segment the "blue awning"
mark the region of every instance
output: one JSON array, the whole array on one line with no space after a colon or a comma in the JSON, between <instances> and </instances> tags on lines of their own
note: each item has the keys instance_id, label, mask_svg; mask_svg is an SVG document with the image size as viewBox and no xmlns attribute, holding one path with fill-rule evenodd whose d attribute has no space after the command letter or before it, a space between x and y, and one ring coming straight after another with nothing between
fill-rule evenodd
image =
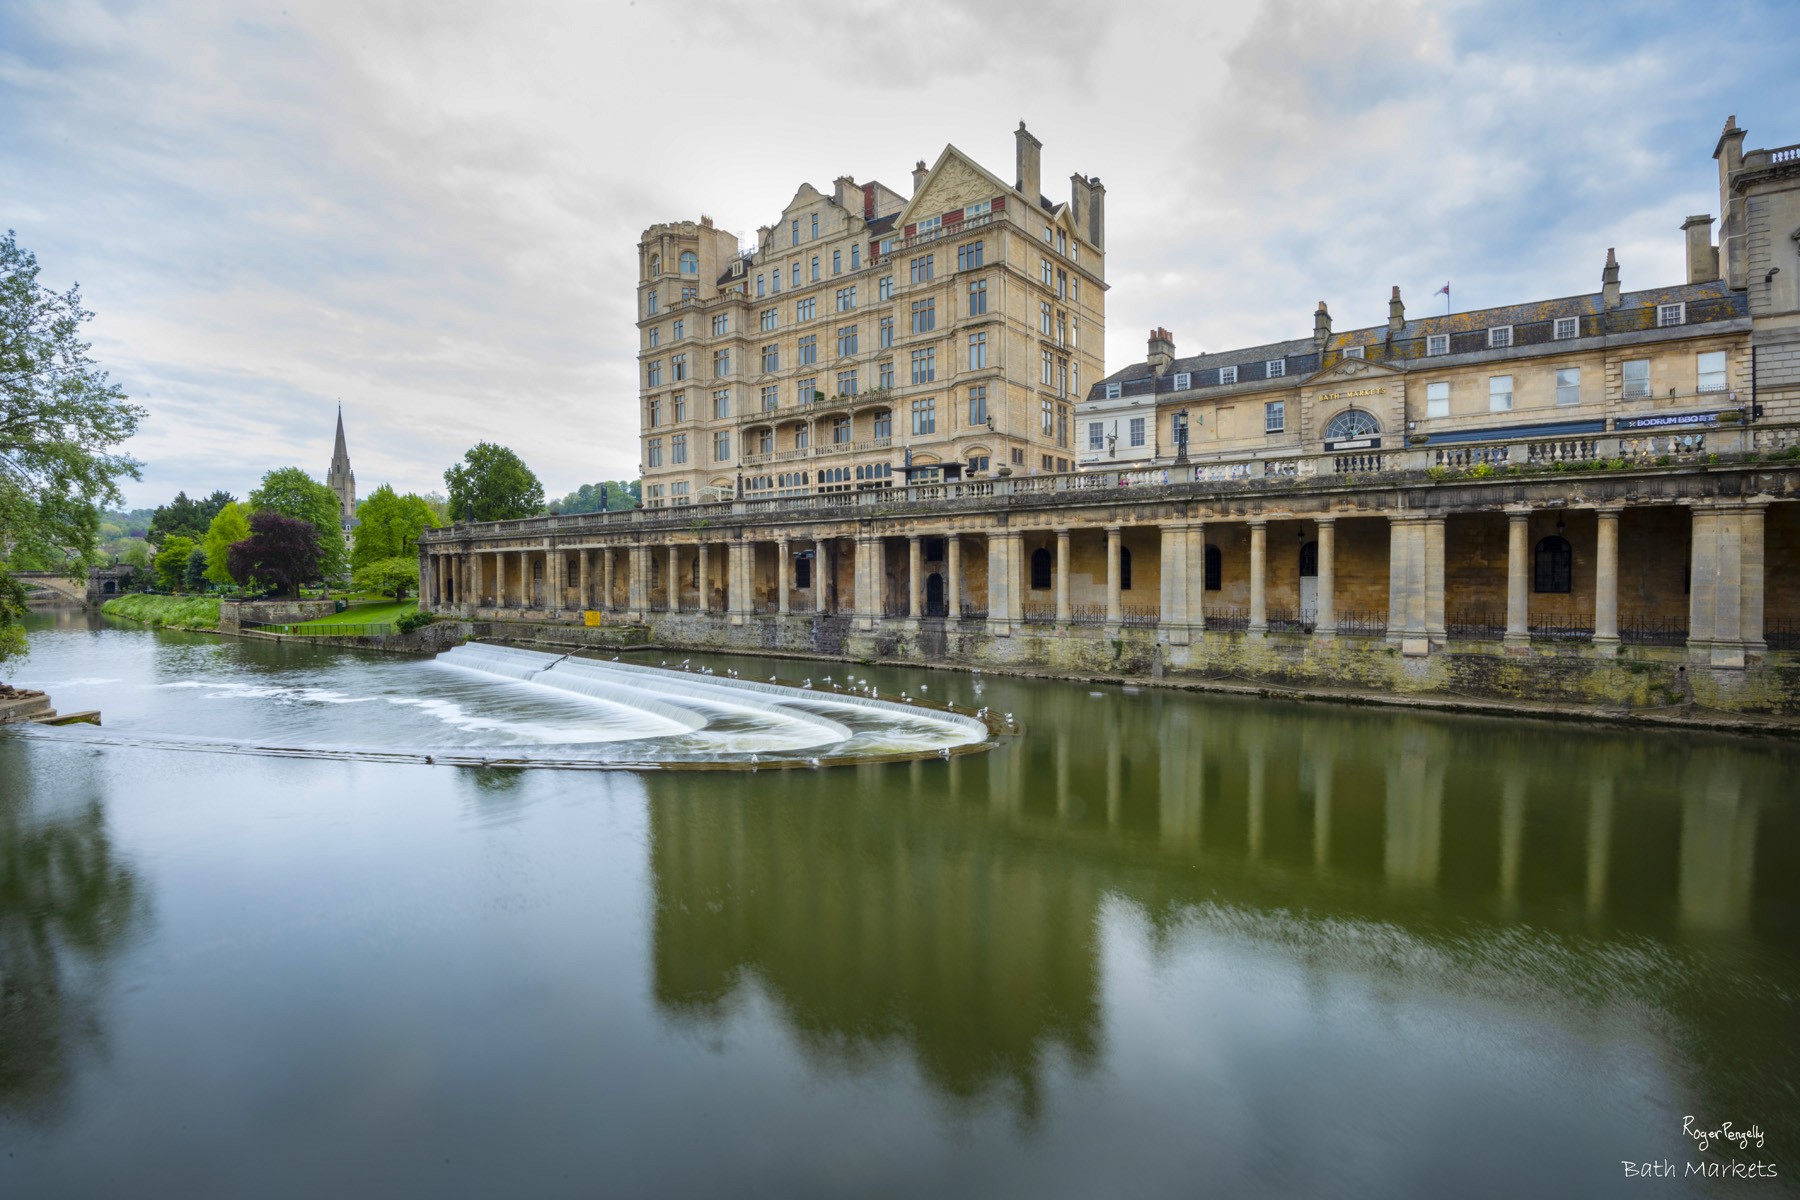
<instances>
[{"instance_id":1,"label":"blue awning","mask_svg":"<svg viewBox=\"0 0 1800 1200\"><path fill-rule=\"evenodd\" d=\"M1461 429L1428 435L1426 444L1440 444L1479 441L1503 441L1514 438L1594 434L1605 432L1606 420L1600 419L1554 422L1526 425Z\"/></svg>"}]
</instances>

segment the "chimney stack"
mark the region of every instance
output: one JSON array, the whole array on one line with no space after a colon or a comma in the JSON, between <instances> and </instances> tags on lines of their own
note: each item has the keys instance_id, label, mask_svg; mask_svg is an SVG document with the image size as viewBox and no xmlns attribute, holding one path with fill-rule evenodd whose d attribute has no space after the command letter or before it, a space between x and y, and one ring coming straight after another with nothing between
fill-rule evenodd
<instances>
[{"instance_id":1,"label":"chimney stack","mask_svg":"<svg viewBox=\"0 0 1800 1200\"><path fill-rule=\"evenodd\" d=\"M918 160L912 173L912 195L917 196L929 172L924 160Z\"/></svg>"},{"instance_id":2,"label":"chimney stack","mask_svg":"<svg viewBox=\"0 0 1800 1200\"><path fill-rule=\"evenodd\" d=\"M833 200L838 207L848 210L852 210L852 205L860 200L860 189L852 176L841 176L835 181Z\"/></svg>"},{"instance_id":3,"label":"chimney stack","mask_svg":"<svg viewBox=\"0 0 1800 1200\"><path fill-rule=\"evenodd\" d=\"M1175 347L1171 333L1164 328L1158 327L1149 332L1147 361L1156 377L1163 375L1175 359Z\"/></svg>"},{"instance_id":4,"label":"chimney stack","mask_svg":"<svg viewBox=\"0 0 1800 1200\"><path fill-rule=\"evenodd\" d=\"M1389 314L1388 327L1390 336L1398 336L1403 330L1405 323L1405 313L1399 285L1393 285L1389 305Z\"/></svg>"},{"instance_id":5,"label":"chimney stack","mask_svg":"<svg viewBox=\"0 0 1800 1200\"><path fill-rule=\"evenodd\" d=\"M1603 309L1610 310L1620 307L1621 302L1620 279L1620 270L1616 258L1614 249L1609 247L1602 277L1602 289Z\"/></svg>"},{"instance_id":6,"label":"chimney stack","mask_svg":"<svg viewBox=\"0 0 1800 1200\"><path fill-rule=\"evenodd\" d=\"M1717 162L1721 212L1718 248L1719 263L1728 286L1739 291L1748 285L1744 243L1747 221L1746 202L1744 196L1733 196L1731 178L1743 168L1743 140L1747 131L1736 126L1735 115L1730 115L1715 146L1714 157Z\"/></svg>"},{"instance_id":7,"label":"chimney stack","mask_svg":"<svg viewBox=\"0 0 1800 1200\"><path fill-rule=\"evenodd\" d=\"M1686 240L1688 283L1703 283L1719 279L1719 255L1711 240L1711 214L1689 215L1682 227Z\"/></svg>"},{"instance_id":8,"label":"chimney stack","mask_svg":"<svg viewBox=\"0 0 1800 1200\"><path fill-rule=\"evenodd\" d=\"M1041 142L1028 132L1022 119L1015 134L1016 148L1016 186L1031 206L1036 207L1041 197L1040 159L1041 155Z\"/></svg>"},{"instance_id":9,"label":"chimney stack","mask_svg":"<svg viewBox=\"0 0 1800 1200\"><path fill-rule=\"evenodd\" d=\"M1313 337L1315 352L1321 355L1325 352L1329 342L1332 329L1331 318L1326 303L1322 299L1318 305L1315 315L1315 325Z\"/></svg>"}]
</instances>

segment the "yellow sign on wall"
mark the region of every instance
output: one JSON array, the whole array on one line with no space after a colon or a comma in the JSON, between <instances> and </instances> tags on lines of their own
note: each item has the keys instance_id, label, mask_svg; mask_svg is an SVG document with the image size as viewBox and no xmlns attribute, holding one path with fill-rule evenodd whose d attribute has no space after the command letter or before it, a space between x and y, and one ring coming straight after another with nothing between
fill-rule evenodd
<instances>
[{"instance_id":1,"label":"yellow sign on wall","mask_svg":"<svg viewBox=\"0 0 1800 1200\"><path fill-rule=\"evenodd\" d=\"M593 610L584 610L584 625L591 627L602 626L604 614L602 612Z\"/></svg>"}]
</instances>

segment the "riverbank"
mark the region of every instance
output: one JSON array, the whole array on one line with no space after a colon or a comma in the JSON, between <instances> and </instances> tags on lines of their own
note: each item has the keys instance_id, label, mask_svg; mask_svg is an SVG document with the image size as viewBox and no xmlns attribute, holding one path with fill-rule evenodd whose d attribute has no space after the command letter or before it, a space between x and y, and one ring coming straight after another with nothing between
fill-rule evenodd
<instances>
[{"instance_id":1,"label":"riverbank","mask_svg":"<svg viewBox=\"0 0 1800 1200\"><path fill-rule=\"evenodd\" d=\"M101 605L102 614L119 617L153 627L217 632L220 604L217 597L133 594L114 598Z\"/></svg>"}]
</instances>

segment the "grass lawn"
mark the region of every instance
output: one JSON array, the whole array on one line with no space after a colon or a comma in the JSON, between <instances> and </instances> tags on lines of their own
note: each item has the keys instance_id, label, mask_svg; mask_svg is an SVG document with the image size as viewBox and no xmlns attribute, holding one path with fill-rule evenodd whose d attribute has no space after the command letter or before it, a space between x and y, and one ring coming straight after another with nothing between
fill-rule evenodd
<instances>
[{"instance_id":1,"label":"grass lawn","mask_svg":"<svg viewBox=\"0 0 1800 1200\"><path fill-rule=\"evenodd\" d=\"M371 602L353 603L344 611L303 623L308 628L332 625L392 623L401 617L416 610L417 604L416 599L396 602L384 597Z\"/></svg>"}]
</instances>

